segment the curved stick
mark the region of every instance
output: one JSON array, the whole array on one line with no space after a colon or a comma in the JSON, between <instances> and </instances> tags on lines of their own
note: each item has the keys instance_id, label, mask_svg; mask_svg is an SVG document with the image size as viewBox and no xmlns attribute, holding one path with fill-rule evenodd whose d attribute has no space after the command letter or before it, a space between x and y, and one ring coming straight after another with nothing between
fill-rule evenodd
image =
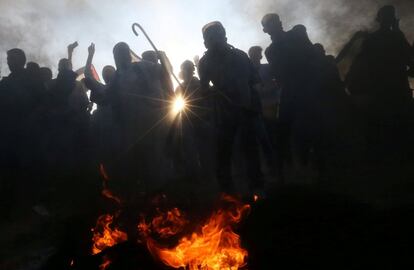
<instances>
[{"instance_id":1,"label":"curved stick","mask_svg":"<svg viewBox=\"0 0 414 270\"><path fill-rule=\"evenodd\" d=\"M133 33L137 36L139 36L139 34L136 29L135 27L138 27L144 35L149 42L150 44L153 48L156 53L159 54L159 52L155 45L149 37L148 35L141 25L137 23L133 23L132 28Z\"/></svg>"},{"instance_id":2,"label":"curved stick","mask_svg":"<svg viewBox=\"0 0 414 270\"><path fill-rule=\"evenodd\" d=\"M148 35L141 25L137 23L133 23L132 25L132 29L133 33L137 36L139 36L139 34L137 31L136 27L138 27L144 35L160 59L162 59L161 55L155 45L149 37ZM180 87L182 87L182 85L174 73L167 69L166 63L164 63L164 67L169 74L173 76L173 77Z\"/></svg>"}]
</instances>

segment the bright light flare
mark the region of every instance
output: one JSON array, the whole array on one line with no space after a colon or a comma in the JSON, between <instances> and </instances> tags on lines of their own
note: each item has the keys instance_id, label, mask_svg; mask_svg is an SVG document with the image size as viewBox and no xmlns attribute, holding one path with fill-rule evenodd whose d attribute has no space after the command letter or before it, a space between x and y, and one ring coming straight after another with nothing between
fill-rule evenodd
<instances>
[{"instance_id":1,"label":"bright light flare","mask_svg":"<svg viewBox=\"0 0 414 270\"><path fill-rule=\"evenodd\" d=\"M172 106L172 110L174 114L178 114L185 110L186 106L186 102L184 98L181 96L176 96L175 100L173 102Z\"/></svg>"}]
</instances>

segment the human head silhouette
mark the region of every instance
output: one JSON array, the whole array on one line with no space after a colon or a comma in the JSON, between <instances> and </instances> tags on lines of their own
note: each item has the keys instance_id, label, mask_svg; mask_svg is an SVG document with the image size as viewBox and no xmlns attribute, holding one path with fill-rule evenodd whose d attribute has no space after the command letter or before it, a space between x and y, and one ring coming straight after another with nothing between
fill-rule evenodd
<instances>
[{"instance_id":1,"label":"human head silhouette","mask_svg":"<svg viewBox=\"0 0 414 270\"><path fill-rule=\"evenodd\" d=\"M113 51L114 58L116 66L118 70L126 69L131 64L132 60L130 49L127 43L123 42L119 42L114 46Z\"/></svg>"},{"instance_id":2,"label":"human head silhouette","mask_svg":"<svg viewBox=\"0 0 414 270\"><path fill-rule=\"evenodd\" d=\"M262 19L261 23L263 28L263 32L269 34L270 36L274 36L282 32L283 32L283 28L282 23L278 14L272 13L268 13L270 14L266 14Z\"/></svg>"},{"instance_id":3,"label":"human head silhouette","mask_svg":"<svg viewBox=\"0 0 414 270\"><path fill-rule=\"evenodd\" d=\"M7 52L7 62L9 69L12 73L15 72L22 70L23 70L26 63L26 57L24 51L20 49L16 48L15 48L8 51Z\"/></svg>"},{"instance_id":4,"label":"human head silhouette","mask_svg":"<svg viewBox=\"0 0 414 270\"><path fill-rule=\"evenodd\" d=\"M195 68L193 62L189 60L186 60L181 64L180 69L180 76L184 81L188 81L189 80L194 76Z\"/></svg>"},{"instance_id":5,"label":"human head silhouette","mask_svg":"<svg viewBox=\"0 0 414 270\"><path fill-rule=\"evenodd\" d=\"M66 71L71 71L72 69L72 64L70 60L66 58L63 58L59 60L58 66L58 70L59 72Z\"/></svg>"},{"instance_id":6,"label":"human head silhouette","mask_svg":"<svg viewBox=\"0 0 414 270\"><path fill-rule=\"evenodd\" d=\"M102 72L102 76L105 83L108 84L113 80L115 72L116 71L114 67L110 65L106 65L103 69Z\"/></svg>"},{"instance_id":7,"label":"human head silhouette","mask_svg":"<svg viewBox=\"0 0 414 270\"><path fill-rule=\"evenodd\" d=\"M227 46L227 41L225 28L223 26L220 21L213 21L203 26L202 31L204 42L205 47L209 50L219 50Z\"/></svg>"},{"instance_id":8,"label":"human head silhouette","mask_svg":"<svg viewBox=\"0 0 414 270\"><path fill-rule=\"evenodd\" d=\"M314 47L314 51L316 52L318 56L325 56L326 54L326 53L325 49L323 45L319 43L316 43L312 46Z\"/></svg>"},{"instance_id":9,"label":"human head silhouette","mask_svg":"<svg viewBox=\"0 0 414 270\"><path fill-rule=\"evenodd\" d=\"M53 74L52 76L52 72L49 68L45 67L41 67L39 70L40 78L42 82L47 82L51 80L52 80Z\"/></svg>"},{"instance_id":10,"label":"human head silhouette","mask_svg":"<svg viewBox=\"0 0 414 270\"><path fill-rule=\"evenodd\" d=\"M395 23L397 19L396 16L396 11L394 6L390 5L386 5L382 7L378 10L376 21L379 23L381 28L384 29L388 29L392 27Z\"/></svg>"},{"instance_id":11,"label":"human head silhouette","mask_svg":"<svg viewBox=\"0 0 414 270\"><path fill-rule=\"evenodd\" d=\"M259 46L251 46L253 47L249 48L248 53L250 59L255 65L260 64L261 59L263 58L262 53L263 49Z\"/></svg>"},{"instance_id":12,"label":"human head silhouette","mask_svg":"<svg viewBox=\"0 0 414 270\"><path fill-rule=\"evenodd\" d=\"M35 72L39 71L40 67L38 63L32 62L28 62L26 65L26 70L30 72Z\"/></svg>"},{"instance_id":13,"label":"human head silhouette","mask_svg":"<svg viewBox=\"0 0 414 270\"><path fill-rule=\"evenodd\" d=\"M150 51L146 51L142 53L142 56L141 54L143 60L148 61L154 63L158 63L158 57L156 52L154 51L148 50Z\"/></svg>"}]
</instances>

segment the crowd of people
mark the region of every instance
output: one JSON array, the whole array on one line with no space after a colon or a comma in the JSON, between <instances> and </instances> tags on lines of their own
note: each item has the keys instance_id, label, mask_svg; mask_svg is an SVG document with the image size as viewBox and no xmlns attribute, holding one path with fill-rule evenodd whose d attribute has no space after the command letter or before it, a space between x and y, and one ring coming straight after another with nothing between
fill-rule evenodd
<instances>
[{"instance_id":1,"label":"crowd of people","mask_svg":"<svg viewBox=\"0 0 414 270\"><path fill-rule=\"evenodd\" d=\"M364 153L366 162L376 163L385 156L398 163L412 153L409 145L414 118L409 76L414 76L414 50L400 29L394 6L384 6L377 13L378 30L372 33L358 32L337 56L326 55L323 45L311 43L304 25L297 25L285 32L278 14L266 14L262 20L263 31L271 37L271 44L264 51L268 64L261 64L263 48L252 45L247 54L227 43L226 30L220 22L212 22L201 28L206 52L200 59L183 61L179 75L181 82L174 91L171 76L171 67L165 53L154 51L143 52L141 61L133 62L129 45L121 41L114 46L113 53L116 66L104 66L102 73L103 83L97 76L92 64L96 45L90 44L82 81L72 67L72 55L78 43L68 45L68 58L59 60L57 77L53 79L51 70L32 62L26 62L25 52L17 48L8 50L6 59L11 73L0 81L0 121L2 128L0 143L0 169L2 197L5 201L4 207L10 210L20 186L29 188L40 197L47 195L52 186L83 185L81 179L100 168L114 180L114 189L125 198L132 198L141 192L146 192L163 186L172 177L192 182L217 181L220 191L231 193L237 190L232 179L238 170L247 176L249 191L263 192L268 175L280 183L285 183L288 168L299 170L311 166L321 178L332 162L354 161L357 155ZM339 74L338 63L352 54L356 55L344 78ZM182 108L174 109L175 98L182 98Z\"/></svg>"}]
</instances>

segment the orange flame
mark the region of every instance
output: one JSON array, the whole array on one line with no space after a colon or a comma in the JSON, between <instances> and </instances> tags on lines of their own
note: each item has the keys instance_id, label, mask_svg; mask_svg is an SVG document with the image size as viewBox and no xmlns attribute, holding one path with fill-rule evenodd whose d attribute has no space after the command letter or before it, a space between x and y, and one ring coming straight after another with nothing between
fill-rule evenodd
<instances>
[{"instance_id":1,"label":"orange flame","mask_svg":"<svg viewBox=\"0 0 414 270\"><path fill-rule=\"evenodd\" d=\"M109 189L104 188L101 193L103 196L114 201L118 204L122 204L122 202L120 198L113 194L113 192Z\"/></svg>"},{"instance_id":2,"label":"orange flame","mask_svg":"<svg viewBox=\"0 0 414 270\"><path fill-rule=\"evenodd\" d=\"M212 270L219 270L223 269L236 270L246 265L247 251L241 247L239 235L234 232L232 227L241 221L245 214L250 211L250 205L242 204L238 201L226 195L223 200L231 205L228 210L221 209L213 213L204 225L191 235L180 239L177 246L170 248L163 247L154 240L146 235L146 243L149 250L154 257L158 258L165 264L174 268L183 268L191 270L197 270L201 269ZM140 229L142 224L139 224Z\"/></svg>"},{"instance_id":3,"label":"orange flame","mask_svg":"<svg viewBox=\"0 0 414 270\"><path fill-rule=\"evenodd\" d=\"M97 221L96 228L92 229L93 233L93 237L92 239L93 243L92 250L92 254L97 254L107 248L115 245L122 242L126 241L128 238L126 233L117 229L117 228L112 229L110 226L113 221L113 215L106 214L99 217Z\"/></svg>"},{"instance_id":4,"label":"orange flame","mask_svg":"<svg viewBox=\"0 0 414 270\"><path fill-rule=\"evenodd\" d=\"M177 208L173 208L165 213L160 212L157 208L158 215L153 218L151 222L147 224L143 218L138 227L140 232L147 235L152 232L155 232L159 237L165 239L174 236L183 231L184 227L189 222L185 218L181 211Z\"/></svg>"},{"instance_id":5,"label":"orange flame","mask_svg":"<svg viewBox=\"0 0 414 270\"><path fill-rule=\"evenodd\" d=\"M103 163L99 164L99 171L103 179L103 188L101 194L105 197L114 201L118 204L122 204L122 200L113 193L108 187L109 177L103 164L101 164Z\"/></svg>"},{"instance_id":6,"label":"orange flame","mask_svg":"<svg viewBox=\"0 0 414 270\"><path fill-rule=\"evenodd\" d=\"M100 263L99 270L106 270L112 262L107 256L103 256L103 261L101 265Z\"/></svg>"},{"instance_id":7,"label":"orange flame","mask_svg":"<svg viewBox=\"0 0 414 270\"><path fill-rule=\"evenodd\" d=\"M101 164L103 163L99 164L99 170L101 175L104 179L105 181L109 181L109 177L103 164Z\"/></svg>"}]
</instances>

